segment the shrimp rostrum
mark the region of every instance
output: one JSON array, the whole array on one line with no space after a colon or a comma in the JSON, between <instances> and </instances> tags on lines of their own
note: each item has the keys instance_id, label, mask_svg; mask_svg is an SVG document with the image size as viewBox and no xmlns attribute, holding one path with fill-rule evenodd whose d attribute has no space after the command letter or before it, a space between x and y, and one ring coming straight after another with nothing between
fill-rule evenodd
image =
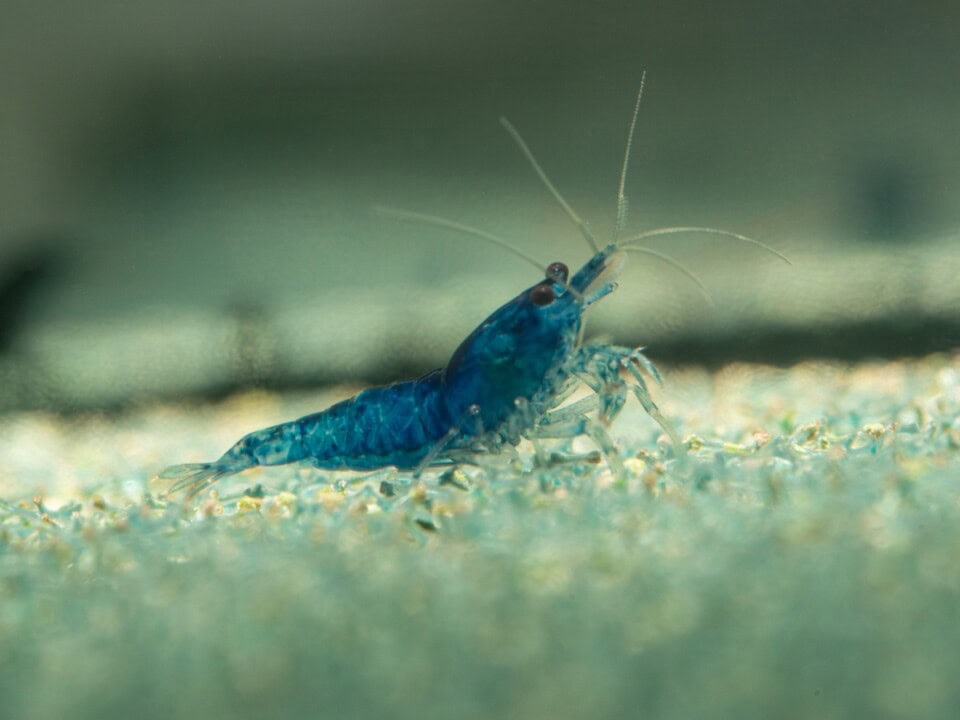
<instances>
[{"instance_id":1,"label":"shrimp rostrum","mask_svg":"<svg viewBox=\"0 0 960 720\"><path fill-rule=\"evenodd\" d=\"M478 454L495 453L516 445L523 439L562 439L585 435L594 440L616 476L625 472L618 451L606 428L632 393L679 449L679 436L649 396L646 376L660 382L660 374L639 348L582 342L585 311L614 290L628 251L640 251L673 261L635 243L652 235L710 230L705 228L663 228L599 246L588 229L551 184L521 137L506 120L501 120L545 184L590 243L595 254L572 276L564 263L555 262L545 267L516 249L511 250L541 268L542 278L492 313L456 349L446 366L415 379L367 389L322 411L245 435L214 462L170 466L159 477L175 480L170 492L185 489L195 494L222 477L251 467L303 462L325 469L370 470L392 466L415 474L429 467L476 461ZM381 212L402 220L424 222L486 238L501 245L505 242L483 231L432 216L385 209ZM618 235L625 216L623 187L642 83L629 132L617 203ZM582 381L592 391L586 397L563 405ZM754 242L733 233L711 231Z\"/></svg>"}]
</instances>

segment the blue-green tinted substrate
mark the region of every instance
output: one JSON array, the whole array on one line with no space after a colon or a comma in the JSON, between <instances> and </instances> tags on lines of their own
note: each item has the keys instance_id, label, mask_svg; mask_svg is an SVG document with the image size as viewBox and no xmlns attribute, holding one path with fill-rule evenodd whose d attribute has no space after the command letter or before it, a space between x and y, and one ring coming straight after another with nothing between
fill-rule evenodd
<instances>
[{"instance_id":1,"label":"blue-green tinted substrate","mask_svg":"<svg viewBox=\"0 0 960 720\"><path fill-rule=\"evenodd\" d=\"M242 479L264 480L266 492L240 498L241 482L189 504L79 491L75 504L26 499L0 506L0 689L4 718L143 718L368 717L436 718L952 717L960 696L953 669L960 665L960 429L954 361L935 359L904 371L895 365L845 370L826 367L709 376L707 386L675 377L667 406L691 436L689 464L677 463L641 415L618 431L630 475L625 487L613 482L603 464L575 463L543 468L496 463L442 483L436 474L412 486L404 476L330 484L339 476L296 473ZM723 426L698 398L708 385ZM820 420L799 423L813 402L823 402ZM816 393L793 395L811 376L821 379ZM745 404L746 425L725 402ZM723 400L736 387L747 393Z\"/></svg>"}]
</instances>

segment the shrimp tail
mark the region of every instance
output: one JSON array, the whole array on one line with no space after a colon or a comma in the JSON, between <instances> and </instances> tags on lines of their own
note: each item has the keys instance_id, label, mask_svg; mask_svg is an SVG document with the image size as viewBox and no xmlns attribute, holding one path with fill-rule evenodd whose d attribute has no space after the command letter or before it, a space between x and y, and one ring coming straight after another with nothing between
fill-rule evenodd
<instances>
[{"instance_id":1,"label":"shrimp tail","mask_svg":"<svg viewBox=\"0 0 960 720\"><path fill-rule=\"evenodd\" d=\"M188 498L198 494L224 476L237 472L239 469L218 461L208 463L189 463L170 466L159 473L157 478L175 481L166 493L171 494L186 490Z\"/></svg>"}]
</instances>

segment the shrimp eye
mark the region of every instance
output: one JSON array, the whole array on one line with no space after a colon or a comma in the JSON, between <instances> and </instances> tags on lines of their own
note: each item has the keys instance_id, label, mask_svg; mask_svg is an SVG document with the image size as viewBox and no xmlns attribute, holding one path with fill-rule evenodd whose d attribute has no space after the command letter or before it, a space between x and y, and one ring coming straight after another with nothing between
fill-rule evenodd
<instances>
[{"instance_id":1,"label":"shrimp eye","mask_svg":"<svg viewBox=\"0 0 960 720\"><path fill-rule=\"evenodd\" d=\"M542 307L550 305L555 299L555 294L553 288L548 284L540 284L531 289L530 294L530 299L533 304Z\"/></svg>"},{"instance_id":2,"label":"shrimp eye","mask_svg":"<svg viewBox=\"0 0 960 720\"><path fill-rule=\"evenodd\" d=\"M552 281L562 284L566 284L569 274L569 269L563 262L553 262L547 267L546 274L546 278Z\"/></svg>"}]
</instances>

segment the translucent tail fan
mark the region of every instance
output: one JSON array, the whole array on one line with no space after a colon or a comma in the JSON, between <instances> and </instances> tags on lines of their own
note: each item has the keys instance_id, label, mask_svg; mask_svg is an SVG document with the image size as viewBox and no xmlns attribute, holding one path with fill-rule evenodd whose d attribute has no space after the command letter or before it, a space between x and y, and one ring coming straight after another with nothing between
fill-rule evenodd
<instances>
[{"instance_id":1,"label":"translucent tail fan","mask_svg":"<svg viewBox=\"0 0 960 720\"><path fill-rule=\"evenodd\" d=\"M157 478L175 481L168 491L168 495L186 490L188 498L198 494L224 476L236 472L236 469L214 462L209 463L189 463L170 466L159 473Z\"/></svg>"}]
</instances>

